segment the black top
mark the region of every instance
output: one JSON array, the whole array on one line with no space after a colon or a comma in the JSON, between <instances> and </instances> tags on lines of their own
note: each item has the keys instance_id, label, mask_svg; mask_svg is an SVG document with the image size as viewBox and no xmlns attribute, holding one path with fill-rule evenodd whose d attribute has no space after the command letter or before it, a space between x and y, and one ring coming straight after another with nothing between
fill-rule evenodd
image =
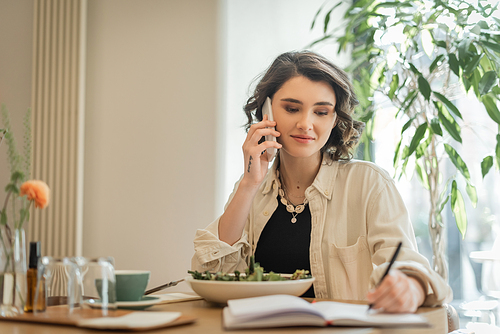
<instances>
[{"instance_id":1,"label":"black top","mask_svg":"<svg viewBox=\"0 0 500 334\"><path fill-rule=\"evenodd\" d=\"M311 215L309 205L306 205L304 211L296 216L298 222L294 223L291 222L292 214L287 211L285 206L280 202L280 198L278 195L278 206L261 233L255 252L255 260L263 267L266 272L272 271L276 273L294 273L296 269L305 269L310 271L310 263L309 252L311 236ZM313 285L309 290L302 295L302 297L315 297Z\"/></svg>"}]
</instances>

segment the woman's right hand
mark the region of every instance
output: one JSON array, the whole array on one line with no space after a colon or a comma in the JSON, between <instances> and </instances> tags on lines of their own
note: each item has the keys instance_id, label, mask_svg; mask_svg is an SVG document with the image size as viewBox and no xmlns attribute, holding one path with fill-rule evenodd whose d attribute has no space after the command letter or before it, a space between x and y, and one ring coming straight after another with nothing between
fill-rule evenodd
<instances>
[{"instance_id":1,"label":"woman's right hand","mask_svg":"<svg viewBox=\"0 0 500 334\"><path fill-rule=\"evenodd\" d=\"M268 170L269 161L265 149L273 147L277 149L283 146L275 141L265 141L259 144L262 137L268 135L279 137L280 133L275 130L276 122L267 120L267 114L262 121L251 126L249 130L245 141L243 145L243 149L245 165L244 175L240 182L234 195L223 214L220 218L218 231L220 240L232 245L241 238L250 210L253 200Z\"/></svg>"},{"instance_id":2,"label":"woman's right hand","mask_svg":"<svg viewBox=\"0 0 500 334\"><path fill-rule=\"evenodd\" d=\"M245 141L242 147L244 155L244 160L245 166L244 175L242 182L250 186L257 187L261 184L268 170L269 161L266 152L266 148L274 148L278 149L282 147L282 145L275 141L264 141L259 144L260 139L268 134L278 138L281 134L273 128L277 125L275 121L269 121L267 115L264 115L264 119L260 122L252 125L249 130Z\"/></svg>"}]
</instances>

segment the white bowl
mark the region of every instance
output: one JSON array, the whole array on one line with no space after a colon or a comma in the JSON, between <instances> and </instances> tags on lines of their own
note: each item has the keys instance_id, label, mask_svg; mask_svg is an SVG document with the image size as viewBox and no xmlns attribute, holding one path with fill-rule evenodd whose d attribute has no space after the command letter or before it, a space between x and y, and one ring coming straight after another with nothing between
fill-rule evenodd
<instances>
[{"instance_id":1,"label":"white bowl","mask_svg":"<svg viewBox=\"0 0 500 334\"><path fill-rule=\"evenodd\" d=\"M278 294L285 294L299 296L307 291L314 281L315 277L304 279L280 281L264 281L256 282L234 281L197 280L189 276L185 279L193 290L199 295L208 301L219 303L227 303L228 300Z\"/></svg>"}]
</instances>

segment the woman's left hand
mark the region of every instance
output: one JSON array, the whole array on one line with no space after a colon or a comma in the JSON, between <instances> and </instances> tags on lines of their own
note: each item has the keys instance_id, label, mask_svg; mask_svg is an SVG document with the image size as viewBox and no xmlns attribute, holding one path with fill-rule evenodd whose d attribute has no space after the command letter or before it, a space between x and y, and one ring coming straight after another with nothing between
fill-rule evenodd
<instances>
[{"instance_id":1,"label":"woman's left hand","mask_svg":"<svg viewBox=\"0 0 500 334\"><path fill-rule=\"evenodd\" d=\"M407 276L397 269L393 269L389 273L383 280L379 286L369 291L367 295L368 302L373 305L372 309L379 309L389 313L411 313L415 312L425 299L424 290L420 283L414 278Z\"/></svg>"}]
</instances>

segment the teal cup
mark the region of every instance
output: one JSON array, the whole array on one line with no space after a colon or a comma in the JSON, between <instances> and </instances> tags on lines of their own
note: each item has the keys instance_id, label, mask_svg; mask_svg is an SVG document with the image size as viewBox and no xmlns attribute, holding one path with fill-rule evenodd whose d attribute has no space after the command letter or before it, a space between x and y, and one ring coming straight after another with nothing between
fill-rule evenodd
<instances>
[{"instance_id":1,"label":"teal cup","mask_svg":"<svg viewBox=\"0 0 500 334\"><path fill-rule=\"evenodd\" d=\"M115 270L115 277L116 299L118 302L123 301L140 301L145 293L150 277L150 271L140 270Z\"/></svg>"}]
</instances>

